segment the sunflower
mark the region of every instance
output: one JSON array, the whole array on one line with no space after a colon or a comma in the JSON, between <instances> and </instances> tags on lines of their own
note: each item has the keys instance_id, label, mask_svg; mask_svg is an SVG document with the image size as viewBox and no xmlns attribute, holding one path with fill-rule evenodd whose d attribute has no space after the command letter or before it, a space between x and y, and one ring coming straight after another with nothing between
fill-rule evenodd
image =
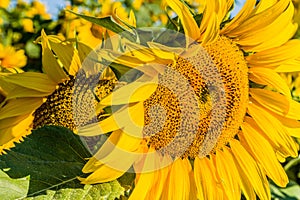
<instances>
[{"instance_id":1,"label":"sunflower","mask_svg":"<svg viewBox=\"0 0 300 200\"><path fill-rule=\"evenodd\" d=\"M300 41L292 38L298 27L293 21L294 6L290 0L270 1L262 0L258 3L254 0L248 0L238 14L231 19L229 13L233 5L233 0L205 1L203 12L195 12L180 0L166 0L165 7L174 11L178 16L171 21L175 28L184 33L185 39L181 47L175 45L173 37L167 42L157 40L140 43L125 41L123 52L105 49L98 50L101 59L139 70L143 74L114 91L99 101L97 109L108 107L112 110L111 115L103 120L79 127L78 135L91 136L108 133L108 139L82 169L84 173L89 173L88 177L80 179L85 184L101 183L119 178L126 172L135 172L135 184L129 199L240 199L242 194L248 199L271 199L268 178L283 188L288 182L288 178L280 163L290 156L297 157L299 147L292 137L300 137L299 109L300 104L292 100L288 86L277 72L298 71Z\"/></svg>"},{"instance_id":2,"label":"sunflower","mask_svg":"<svg viewBox=\"0 0 300 200\"><path fill-rule=\"evenodd\" d=\"M17 69L25 66L27 62L27 58L25 55L25 51L21 49L22 50L16 50L13 46L7 45L9 46L4 46L4 45L0 43L0 70L1 68L1 67L9 70L13 70L15 68Z\"/></svg>"},{"instance_id":3,"label":"sunflower","mask_svg":"<svg viewBox=\"0 0 300 200\"><path fill-rule=\"evenodd\" d=\"M16 142L22 142L24 137L31 133L31 130L49 124L63 126L75 131L72 115L72 96L73 92L74 78L77 74L81 66L81 61L84 60L86 55L91 52L91 48L79 42L76 43L76 49L73 41L65 41L64 38L52 35L48 36L42 30L42 36L36 40L42 45L42 55L43 73L35 72L9 73L0 73L0 155L4 153L11 148L14 147ZM96 93L100 95L111 90L113 83L114 74L108 71L102 81L98 86Z\"/></svg>"},{"instance_id":4,"label":"sunflower","mask_svg":"<svg viewBox=\"0 0 300 200\"><path fill-rule=\"evenodd\" d=\"M10 0L2 0L0 3L0 8L4 8L7 9L10 3Z\"/></svg>"}]
</instances>

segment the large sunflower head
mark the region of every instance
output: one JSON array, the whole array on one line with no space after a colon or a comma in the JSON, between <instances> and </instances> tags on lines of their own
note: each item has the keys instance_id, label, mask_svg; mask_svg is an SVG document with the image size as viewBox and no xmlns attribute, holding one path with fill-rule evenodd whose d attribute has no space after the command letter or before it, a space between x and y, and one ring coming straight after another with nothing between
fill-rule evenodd
<instances>
[{"instance_id":1,"label":"large sunflower head","mask_svg":"<svg viewBox=\"0 0 300 200\"><path fill-rule=\"evenodd\" d=\"M165 4L166 10L172 9L178 16L170 20L170 27L177 31L164 30L151 32L152 36L138 35L135 42L125 40L118 50L100 49L96 51L99 56L98 62L116 69L132 68L129 73L120 78L114 91L100 100L95 113L91 113L91 118L104 110L105 114L99 122L91 121L85 124L78 124L78 133L86 137L101 134L108 137L97 153L90 159L83 169L84 173L92 173L86 178L81 179L82 183L89 184L104 182L118 178L128 171L136 173L135 185L129 199L241 199L241 192L248 199L271 199L267 176L278 185L284 187L289 180L279 162L290 156L298 156L298 146L292 137L299 137L300 115L297 111L300 107L299 103L293 101L288 86L277 72L297 71L300 41L292 38L297 28L296 24L292 21L294 10L291 0L269 1L262 0L258 3L254 0L248 0L242 9L235 17L231 18L229 13L234 1L217 0L203 2L204 8L195 11L179 0L166 0ZM98 74L101 68L91 67L90 63L82 70L87 74ZM134 33L150 33L143 29ZM80 107L80 102L76 102L74 107Z\"/></svg>"}]
</instances>

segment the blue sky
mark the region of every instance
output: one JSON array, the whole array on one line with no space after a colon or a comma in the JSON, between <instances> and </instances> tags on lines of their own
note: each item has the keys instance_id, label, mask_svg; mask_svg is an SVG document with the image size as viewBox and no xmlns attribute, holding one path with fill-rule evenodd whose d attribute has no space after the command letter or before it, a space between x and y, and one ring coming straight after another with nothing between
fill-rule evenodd
<instances>
[{"instance_id":1,"label":"blue sky","mask_svg":"<svg viewBox=\"0 0 300 200\"><path fill-rule=\"evenodd\" d=\"M48 13L50 13L54 18L57 17L58 12L68 4L69 4L69 1L67 0L37 0L39 1L46 5ZM238 12L245 1L246 0L236 0L236 5L233 11L233 15L234 15ZM17 0L12 0L12 5L16 4ZM33 0L22 0L26 2L30 2Z\"/></svg>"},{"instance_id":2,"label":"blue sky","mask_svg":"<svg viewBox=\"0 0 300 200\"><path fill-rule=\"evenodd\" d=\"M46 5L47 12L50 13L53 18L56 18L58 14L59 10L60 10L66 6L70 2L67 0L36 0L40 2L41 2L45 5ZM11 3L12 4L11 6L15 5L17 2L17 0L12 0ZM25 2L32 2L32 0L22 0Z\"/></svg>"}]
</instances>

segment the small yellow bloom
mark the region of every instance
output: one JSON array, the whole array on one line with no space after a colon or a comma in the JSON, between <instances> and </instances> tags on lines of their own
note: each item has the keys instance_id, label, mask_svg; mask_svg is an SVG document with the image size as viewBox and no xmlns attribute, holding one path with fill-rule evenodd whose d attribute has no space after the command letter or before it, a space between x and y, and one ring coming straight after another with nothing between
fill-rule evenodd
<instances>
[{"instance_id":1,"label":"small yellow bloom","mask_svg":"<svg viewBox=\"0 0 300 200\"><path fill-rule=\"evenodd\" d=\"M24 54L24 50L16 50L14 47L10 46L3 46L1 43L0 45L0 66L6 68L20 68L25 66L27 62L27 58Z\"/></svg>"},{"instance_id":2,"label":"small yellow bloom","mask_svg":"<svg viewBox=\"0 0 300 200\"><path fill-rule=\"evenodd\" d=\"M29 32L33 33L34 31L34 25L32 20L28 18L24 19L23 18L21 22L23 26L25 32Z\"/></svg>"},{"instance_id":3,"label":"small yellow bloom","mask_svg":"<svg viewBox=\"0 0 300 200\"><path fill-rule=\"evenodd\" d=\"M1 0L0 3L0 8L7 8L9 6L10 2L10 0Z\"/></svg>"},{"instance_id":4,"label":"small yellow bloom","mask_svg":"<svg viewBox=\"0 0 300 200\"><path fill-rule=\"evenodd\" d=\"M47 13L45 5L37 1L33 1L32 4L33 7L31 8L35 11L35 15L41 15L43 19L47 19L45 20L51 19L51 17L49 13Z\"/></svg>"},{"instance_id":5,"label":"small yellow bloom","mask_svg":"<svg viewBox=\"0 0 300 200\"><path fill-rule=\"evenodd\" d=\"M134 9L139 10L142 5L144 0L135 0L137 1L133 1L132 6Z\"/></svg>"}]
</instances>

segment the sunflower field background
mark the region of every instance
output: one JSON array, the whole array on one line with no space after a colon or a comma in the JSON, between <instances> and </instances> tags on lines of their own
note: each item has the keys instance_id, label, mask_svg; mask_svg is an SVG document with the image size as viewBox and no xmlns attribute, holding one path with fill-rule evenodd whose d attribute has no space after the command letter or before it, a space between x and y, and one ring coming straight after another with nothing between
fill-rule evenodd
<instances>
[{"instance_id":1,"label":"sunflower field background","mask_svg":"<svg viewBox=\"0 0 300 200\"><path fill-rule=\"evenodd\" d=\"M46 101L41 96L48 96L49 102L53 98L60 98L59 94L68 95L68 85L59 84L60 89L53 93L58 87L56 81L48 80L39 82L40 78L32 76L24 81L24 85L30 85L30 80L36 81L38 91L25 99L13 103L10 108L14 111L17 106L20 114L15 122L6 117L10 112L5 105L7 82L15 84L13 79L6 80L7 74L19 74L25 72L35 72L44 73L42 66L46 64L56 66L62 65L57 60L73 68L82 62L85 55L97 45L117 32L120 24L126 27L173 27L177 19L171 10L166 11L163 7L164 1L154 0L124 0L120 1L110 0L76 0L64 1L63 5L54 16L46 5L37 0L29 1L17 0L19 1L0 0L0 140L1 144L0 153L0 199L6 200L17 199L128 199L134 186L135 174L127 173L117 179L103 183L82 185L78 177L86 177L82 170L94 151L90 150L100 146L105 142L100 140L95 144L88 150L85 143L73 132L73 127L69 123L67 114L61 113L53 108L36 106ZM295 200L300 199L300 155L294 158L288 158L281 163L289 179L288 185L284 188L278 186L269 179L272 200ZM25 107L39 108L38 112L42 113L53 109L62 115L62 122L51 115L48 120L54 120L52 125L41 125L46 118L40 114L41 121L35 121L36 125L30 135L26 133L25 126L17 123L31 120L25 112ZM300 71L298 72L280 73L281 78L286 81L293 99L300 102ZM6 146L2 145L6 128L11 125L19 135ZM300 25L300 0L293 0L294 8L294 21ZM195 10L202 10L201 0L188 0L183 3ZM15 87L16 95L28 92ZM292 38L300 39L300 27ZM240 10L245 1L235 1ZM121 73L126 68L121 68L116 74ZM57 125L62 123L69 124L64 127ZM52 56L43 59L42 54ZM70 72L70 76L75 76L76 72ZM115 45L102 42L103 46L108 45ZM40 98L37 105L34 98ZM76 47L84 49L77 51ZM300 139L296 139L298 143L300 146ZM52 71L48 67L47 72ZM243 195L240 199L246 199ZM41 95L36 97L35 93ZM145 38L148 33L144 33Z\"/></svg>"}]
</instances>

